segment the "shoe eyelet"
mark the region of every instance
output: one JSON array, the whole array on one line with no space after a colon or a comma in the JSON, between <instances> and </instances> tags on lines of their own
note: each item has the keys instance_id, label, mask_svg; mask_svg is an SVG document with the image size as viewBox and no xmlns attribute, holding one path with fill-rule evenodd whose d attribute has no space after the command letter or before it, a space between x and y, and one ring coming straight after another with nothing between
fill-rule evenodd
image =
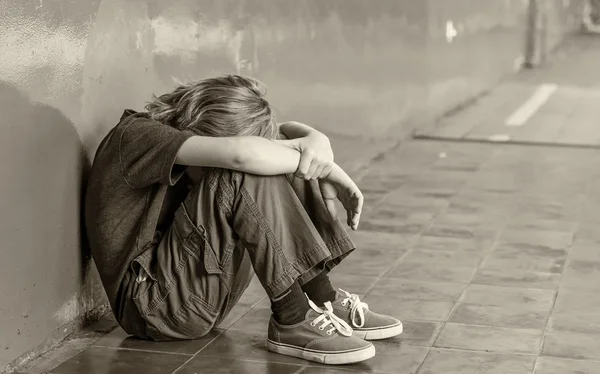
<instances>
[{"instance_id":1,"label":"shoe eyelet","mask_svg":"<svg viewBox=\"0 0 600 374\"><path fill-rule=\"evenodd\" d=\"M310 325L312 327L316 326L315 325L315 324L311 322Z\"/></svg>"},{"instance_id":2,"label":"shoe eyelet","mask_svg":"<svg viewBox=\"0 0 600 374\"><path fill-rule=\"evenodd\" d=\"M319 327L319 330L323 331L325 329L323 327Z\"/></svg>"},{"instance_id":3,"label":"shoe eyelet","mask_svg":"<svg viewBox=\"0 0 600 374\"><path fill-rule=\"evenodd\" d=\"M346 305L347 307L347 303L346 302L342 302L341 305L345 307Z\"/></svg>"},{"instance_id":4,"label":"shoe eyelet","mask_svg":"<svg viewBox=\"0 0 600 374\"><path fill-rule=\"evenodd\" d=\"M328 330L327 335L331 336L333 334L331 333L333 332L329 331Z\"/></svg>"}]
</instances>

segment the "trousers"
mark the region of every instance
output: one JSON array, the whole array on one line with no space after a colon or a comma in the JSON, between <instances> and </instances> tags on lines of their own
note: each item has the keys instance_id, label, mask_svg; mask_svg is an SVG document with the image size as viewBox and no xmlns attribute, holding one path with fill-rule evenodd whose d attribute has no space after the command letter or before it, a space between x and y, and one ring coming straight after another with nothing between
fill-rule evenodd
<instances>
[{"instance_id":1,"label":"trousers","mask_svg":"<svg viewBox=\"0 0 600 374\"><path fill-rule=\"evenodd\" d=\"M354 250L355 246L340 220L332 220L325 207L317 181L307 181L296 178L292 175L260 176L224 169L206 168L202 178L191 185L186 198L177 209L170 227L136 259L122 281L122 300L123 310L119 322L125 331L140 338L159 341L201 338L226 317L256 275L271 299L280 295L296 281L302 285L324 270L331 270Z\"/></svg>"}]
</instances>

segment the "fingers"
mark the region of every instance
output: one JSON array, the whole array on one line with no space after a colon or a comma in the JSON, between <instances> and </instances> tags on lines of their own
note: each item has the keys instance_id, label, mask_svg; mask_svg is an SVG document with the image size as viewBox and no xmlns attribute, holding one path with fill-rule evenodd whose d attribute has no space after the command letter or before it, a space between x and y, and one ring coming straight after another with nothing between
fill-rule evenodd
<instances>
[{"instance_id":1,"label":"fingers","mask_svg":"<svg viewBox=\"0 0 600 374\"><path fill-rule=\"evenodd\" d=\"M308 171L304 177L305 180L312 180L316 179L316 174L321 167L322 169L322 165L319 165L318 161L314 159L313 160Z\"/></svg>"},{"instance_id":2,"label":"fingers","mask_svg":"<svg viewBox=\"0 0 600 374\"><path fill-rule=\"evenodd\" d=\"M333 168L334 164L332 163L326 165L325 166L322 170L321 173L318 178L321 179L326 178L331 172Z\"/></svg>"},{"instance_id":3,"label":"fingers","mask_svg":"<svg viewBox=\"0 0 600 374\"><path fill-rule=\"evenodd\" d=\"M359 191L354 194L355 202L352 204L352 208L348 210L348 220L349 220L348 224L353 230L357 230L360 220L360 216L362 211L364 200L363 194Z\"/></svg>"},{"instance_id":4,"label":"fingers","mask_svg":"<svg viewBox=\"0 0 600 374\"><path fill-rule=\"evenodd\" d=\"M296 173L296 177L301 178L307 180L312 180L321 179L327 177L332 170L334 165L332 163L324 161L314 156L313 152L307 151L302 153L298 169Z\"/></svg>"},{"instance_id":5,"label":"fingers","mask_svg":"<svg viewBox=\"0 0 600 374\"><path fill-rule=\"evenodd\" d=\"M313 180L320 179L321 179L321 175L323 174L323 169L327 168L326 167L326 165L322 164L320 165L318 165L312 177Z\"/></svg>"},{"instance_id":6,"label":"fingers","mask_svg":"<svg viewBox=\"0 0 600 374\"><path fill-rule=\"evenodd\" d=\"M332 220L333 221L337 220L337 210L335 202L335 200L329 199L324 199L324 202L327 210Z\"/></svg>"},{"instance_id":7,"label":"fingers","mask_svg":"<svg viewBox=\"0 0 600 374\"><path fill-rule=\"evenodd\" d=\"M307 176L312 163L314 158L312 152L307 152L301 153L301 157L296 175L298 178L302 178L307 179L306 176Z\"/></svg>"}]
</instances>

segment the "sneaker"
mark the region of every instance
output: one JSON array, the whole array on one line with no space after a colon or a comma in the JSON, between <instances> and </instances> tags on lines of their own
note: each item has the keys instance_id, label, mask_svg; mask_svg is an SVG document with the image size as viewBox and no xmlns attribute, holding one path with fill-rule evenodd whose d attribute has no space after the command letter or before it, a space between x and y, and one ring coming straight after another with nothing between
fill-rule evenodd
<instances>
[{"instance_id":1,"label":"sneaker","mask_svg":"<svg viewBox=\"0 0 600 374\"><path fill-rule=\"evenodd\" d=\"M323 310L309 300L310 309L308 310L304 321L293 325L282 325L278 323L271 317L268 329L268 347L270 351L319 363L335 365L356 363L375 357L375 348L372 344L352 335L352 329L349 325L334 314L331 303L326 303Z\"/></svg>"},{"instance_id":2,"label":"sneaker","mask_svg":"<svg viewBox=\"0 0 600 374\"><path fill-rule=\"evenodd\" d=\"M336 299L332 304L335 314L352 327L354 336L367 340L375 340L384 339L400 335L403 331L403 326L401 321L392 317L375 313L369 310L369 305L361 301L358 295L351 294L341 289L337 293Z\"/></svg>"}]
</instances>

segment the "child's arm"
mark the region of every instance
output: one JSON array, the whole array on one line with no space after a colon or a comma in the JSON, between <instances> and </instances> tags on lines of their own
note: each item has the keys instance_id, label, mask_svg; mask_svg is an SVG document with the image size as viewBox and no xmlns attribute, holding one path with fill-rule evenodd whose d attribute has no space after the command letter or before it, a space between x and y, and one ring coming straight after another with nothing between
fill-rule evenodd
<instances>
[{"instance_id":1,"label":"child's arm","mask_svg":"<svg viewBox=\"0 0 600 374\"><path fill-rule=\"evenodd\" d=\"M251 136L229 137L213 137L193 136L184 142L179 151L176 160L177 164L193 166L225 168L260 175L271 175L288 174L296 172L300 159L300 152L264 138Z\"/></svg>"},{"instance_id":2,"label":"child's arm","mask_svg":"<svg viewBox=\"0 0 600 374\"><path fill-rule=\"evenodd\" d=\"M195 136L187 140L182 146L175 162L180 165L218 167L262 175L274 175L295 173L297 177L305 179L315 179L324 178L332 171L334 164L334 158L329 139L322 133L302 123L292 121L279 124L279 130L287 139L271 141L258 137L205 137Z\"/></svg>"},{"instance_id":3,"label":"child's arm","mask_svg":"<svg viewBox=\"0 0 600 374\"><path fill-rule=\"evenodd\" d=\"M324 136L321 132L307 125L294 121L290 121L278 124L280 132L284 134L287 138L292 139L300 138L308 136L312 134L320 134Z\"/></svg>"},{"instance_id":4,"label":"child's arm","mask_svg":"<svg viewBox=\"0 0 600 374\"><path fill-rule=\"evenodd\" d=\"M235 137L211 137L193 136L183 143L176 158L176 164L203 167L216 167L236 170L259 175L270 175L289 174L295 172L300 161L300 151L291 148L260 137L245 136ZM348 214L347 223L355 230L357 229L363 204L363 197L357 186L343 170L337 164L332 164L330 173L323 177L319 177L322 181L321 188L327 209L334 219L337 215L334 204L331 200L337 198L342 202Z\"/></svg>"},{"instance_id":5,"label":"child's arm","mask_svg":"<svg viewBox=\"0 0 600 374\"><path fill-rule=\"evenodd\" d=\"M297 177L307 179L320 179L324 178L330 174L334 165L334 156L329 139L326 135L304 124L292 121L279 124L279 130L287 139L275 141L280 144L300 152L301 156L296 175Z\"/></svg>"}]
</instances>

